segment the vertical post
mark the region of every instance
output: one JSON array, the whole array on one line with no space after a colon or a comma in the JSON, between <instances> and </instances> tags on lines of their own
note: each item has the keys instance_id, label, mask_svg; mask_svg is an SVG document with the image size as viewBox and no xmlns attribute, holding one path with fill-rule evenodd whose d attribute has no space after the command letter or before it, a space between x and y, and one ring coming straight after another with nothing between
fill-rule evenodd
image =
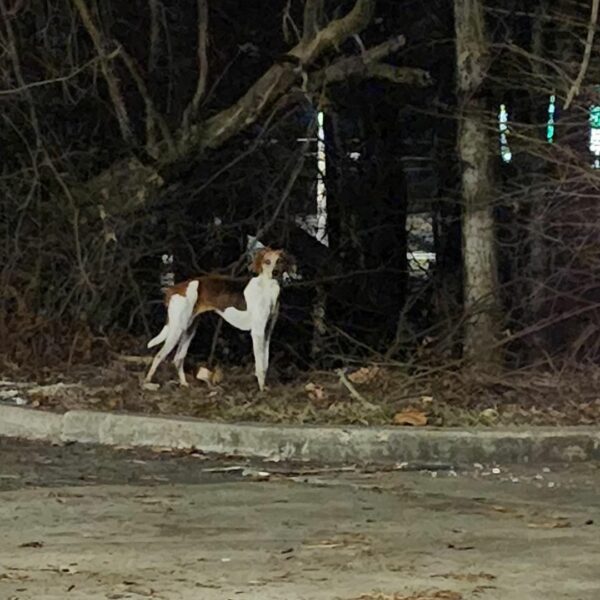
<instances>
[{"instance_id":1,"label":"vertical post","mask_svg":"<svg viewBox=\"0 0 600 600\"><path fill-rule=\"evenodd\" d=\"M316 239L326 246L329 246L327 231L327 193L325 181L327 165L326 156L325 130L324 127L324 112L320 109L317 114L317 122L318 126L317 137L317 210Z\"/></svg>"}]
</instances>

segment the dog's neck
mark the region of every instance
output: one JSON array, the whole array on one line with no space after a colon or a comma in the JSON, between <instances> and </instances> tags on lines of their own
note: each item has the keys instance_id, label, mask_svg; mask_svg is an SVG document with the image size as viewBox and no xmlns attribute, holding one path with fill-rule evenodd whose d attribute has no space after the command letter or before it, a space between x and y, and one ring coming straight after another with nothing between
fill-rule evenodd
<instances>
[{"instance_id":1,"label":"dog's neck","mask_svg":"<svg viewBox=\"0 0 600 600\"><path fill-rule=\"evenodd\" d=\"M257 279L262 282L273 282L278 284L278 280L277 279L273 277L272 273L268 273L264 272L254 277L254 279Z\"/></svg>"}]
</instances>

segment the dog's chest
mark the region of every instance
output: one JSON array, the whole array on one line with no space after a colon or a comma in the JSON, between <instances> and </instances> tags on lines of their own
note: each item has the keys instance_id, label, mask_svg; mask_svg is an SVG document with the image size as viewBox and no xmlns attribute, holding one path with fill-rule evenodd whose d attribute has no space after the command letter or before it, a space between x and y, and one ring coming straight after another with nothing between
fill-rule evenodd
<instances>
[{"instance_id":1,"label":"dog's chest","mask_svg":"<svg viewBox=\"0 0 600 600\"><path fill-rule=\"evenodd\" d=\"M280 286L275 280L262 280L258 277L251 280L244 292L245 297L248 309L255 317L261 317L266 319L274 310L277 303L280 291Z\"/></svg>"}]
</instances>

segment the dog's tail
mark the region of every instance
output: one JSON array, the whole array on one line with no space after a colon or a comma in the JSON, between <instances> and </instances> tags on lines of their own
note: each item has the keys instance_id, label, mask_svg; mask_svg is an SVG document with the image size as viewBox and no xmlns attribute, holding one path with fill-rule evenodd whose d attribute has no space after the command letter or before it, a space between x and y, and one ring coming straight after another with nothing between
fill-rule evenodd
<instances>
[{"instance_id":1,"label":"dog's tail","mask_svg":"<svg viewBox=\"0 0 600 600\"><path fill-rule=\"evenodd\" d=\"M167 337L169 329L168 323L166 324L158 335L149 341L147 345L148 348L151 348L165 341Z\"/></svg>"}]
</instances>

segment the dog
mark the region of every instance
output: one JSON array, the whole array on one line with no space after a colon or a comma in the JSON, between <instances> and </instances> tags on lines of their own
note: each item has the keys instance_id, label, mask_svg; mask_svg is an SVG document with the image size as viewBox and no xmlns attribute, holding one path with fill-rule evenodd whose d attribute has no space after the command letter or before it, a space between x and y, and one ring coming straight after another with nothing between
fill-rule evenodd
<instances>
[{"instance_id":1,"label":"dog","mask_svg":"<svg viewBox=\"0 0 600 600\"><path fill-rule=\"evenodd\" d=\"M148 349L163 343L153 361L144 381L150 383L159 365L177 345L173 361L178 373L179 383L183 386L188 386L184 370L184 362L191 342L197 330L197 317L204 312L215 312L231 325L243 331L249 331L252 337L256 376L260 391L264 390L269 361L269 351L271 336L278 316L281 285L296 275L296 260L284 251L271 249L258 243L259 248L255 253L250 267L255 275L247 282L213 274L192 279L166 289L165 299L168 315L167 322L160 333L148 343Z\"/></svg>"}]
</instances>

